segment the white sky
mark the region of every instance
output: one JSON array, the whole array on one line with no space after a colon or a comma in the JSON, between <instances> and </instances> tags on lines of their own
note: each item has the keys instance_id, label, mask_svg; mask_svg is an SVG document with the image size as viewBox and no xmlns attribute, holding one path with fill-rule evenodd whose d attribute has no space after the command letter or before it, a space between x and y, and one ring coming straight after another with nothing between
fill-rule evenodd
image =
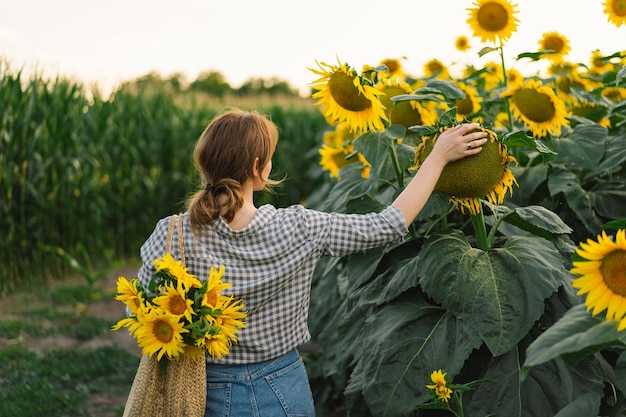
<instances>
[{"instance_id":1,"label":"white sky","mask_svg":"<svg viewBox=\"0 0 626 417\"><path fill-rule=\"evenodd\" d=\"M336 64L338 58L359 70L366 64L377 65L382 59L406 57L404 68L410 75L421 76L423 65L430 59L437 58L453 70L461 65L500 60L495 52L479 60L476 53L484 46L472 33L466 21L475 0L318 0L314 2L293 0L0 0L0 55L6 59L13 70L23 69L25 76L35 71L53 77L59 75L75 78L90 86L96 84L105 91L123 82L155 70L165 77L179 71L192 80L203 71L219 71L234 88L251 77L277 77L304 91L316 77L308 68L316 66L316 60ZM615 27L603 12L605 0L515 0L519 25L504 48L508 67L512 66L514 57L523 52L536 51L543 32L557 31L569 39L572 50L568 57L569 61L588 63L592 51L596 49L607 55L626 49L626 26ZM460 35L468 36L473 49L462 54L454 48L454 41ZM542 67L524 60L515 64L515 68L526 74L534 73Z\"/></svg>"}]
</instances>

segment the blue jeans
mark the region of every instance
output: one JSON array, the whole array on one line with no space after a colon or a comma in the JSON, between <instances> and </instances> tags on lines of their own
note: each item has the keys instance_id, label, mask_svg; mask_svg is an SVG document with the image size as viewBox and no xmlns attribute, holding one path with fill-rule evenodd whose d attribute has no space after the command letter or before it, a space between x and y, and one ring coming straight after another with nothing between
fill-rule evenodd
<instances>
[{"instance_id":1,"label":"blue jeans","mask_svg":"<svg viewBox=\"0 0 626 417\"><path fill-rule=\"evenodd\" d=\"M229 365L207 364L207 400L205 417L315 417L314 404L306 370L303 362L297 350L294 349L281 357L262 362L243 365Z\"/></svg>"}]
</instances>

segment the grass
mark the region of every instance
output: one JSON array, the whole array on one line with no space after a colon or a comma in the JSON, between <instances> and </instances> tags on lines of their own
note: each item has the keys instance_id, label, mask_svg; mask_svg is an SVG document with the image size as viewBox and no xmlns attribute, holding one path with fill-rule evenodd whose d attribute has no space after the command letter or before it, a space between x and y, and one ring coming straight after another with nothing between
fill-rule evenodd
<instances>
[{"instance_id":1,"label":"grass","mask_svg":"<svg viewBox=\"0 0 626 417\"><path fill-rule=\"evenodd\" d=\"M3 314L6 319L0 320L0 416L99 417L122 416L123 405L133 380L139 359L122 346L96 343L95 338L109 334L113 321L89 313L93 304L105 298L111 299L114 295L91 284L61 284L52 289L46 288L28 294L20 293L15 295L9 315ZM73 340L70 348L45 349L50 337Z\"/></svg>"}]
</instances>

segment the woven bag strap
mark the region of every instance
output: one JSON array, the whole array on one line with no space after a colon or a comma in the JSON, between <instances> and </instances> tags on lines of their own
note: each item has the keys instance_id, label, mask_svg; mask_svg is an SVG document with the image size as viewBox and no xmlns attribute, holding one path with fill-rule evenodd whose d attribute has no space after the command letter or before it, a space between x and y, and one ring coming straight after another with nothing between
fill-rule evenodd
<instances>
[{"instance_id":1,"label":"woven bag strap","mask_svg":"<svg viewBox=\"0 0 626 417\"><path fill-rule=\"evenodd\" d=\"M173 240L174 228L177 222L178 224L177 231L177 235L180 253L181 260L184 266L186 264L185 259L184 241L183 228L183 215L172 215L169 222L168 228L168 232L166 244L166 249L165 253L171 253L172 246Z\"/></svg>"},{"instance_id":2,"label":"woven bag strap","mask_svg":"<svg viewBox=\"0 0 626 417\"><path fill-rule=\"evenodd\" d=\"M184 243L183 232L183 217L182 215L178 215L178 238L180 254L181 260L184 266L185 264L186 266L185 255Z\"/></svg>"}]
</instances>

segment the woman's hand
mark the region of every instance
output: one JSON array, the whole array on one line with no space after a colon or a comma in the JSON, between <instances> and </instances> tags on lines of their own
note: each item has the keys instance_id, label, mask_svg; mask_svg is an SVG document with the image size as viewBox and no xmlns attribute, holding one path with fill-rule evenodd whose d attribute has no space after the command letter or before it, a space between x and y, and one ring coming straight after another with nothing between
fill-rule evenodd
<instances>
[{"instance_id":1,"label":"woman's hand","mask_svg":"<svg viewBox=\"0 0 626 417\"><path fill-rule=\"evenodd\" d=\"M480 126L475 123L463 124L449 128L440 134L429 156L440 159L445 163L452 162L465 157L479 153L482 149L482 145L487 142L487 132L482 131L478 131L471 133L467 133Z\"/></svg>"},{"instance_id":2,"label":"woman's hand","mask_svg":"<svg viewBox=\"0 0 626 417\"><path fill-rule=\"evenodd\" d=\"M423 208L431 194L446 164L471 155L479 153L487 140L487 133L482 131L467 133L472 130L478 128L479 124L463 124L448 129L441 134L434 145L431 152L421 165L413 179L394 201L393 204L400 209L408 227Z\"/></svg>"}]
</instances>

